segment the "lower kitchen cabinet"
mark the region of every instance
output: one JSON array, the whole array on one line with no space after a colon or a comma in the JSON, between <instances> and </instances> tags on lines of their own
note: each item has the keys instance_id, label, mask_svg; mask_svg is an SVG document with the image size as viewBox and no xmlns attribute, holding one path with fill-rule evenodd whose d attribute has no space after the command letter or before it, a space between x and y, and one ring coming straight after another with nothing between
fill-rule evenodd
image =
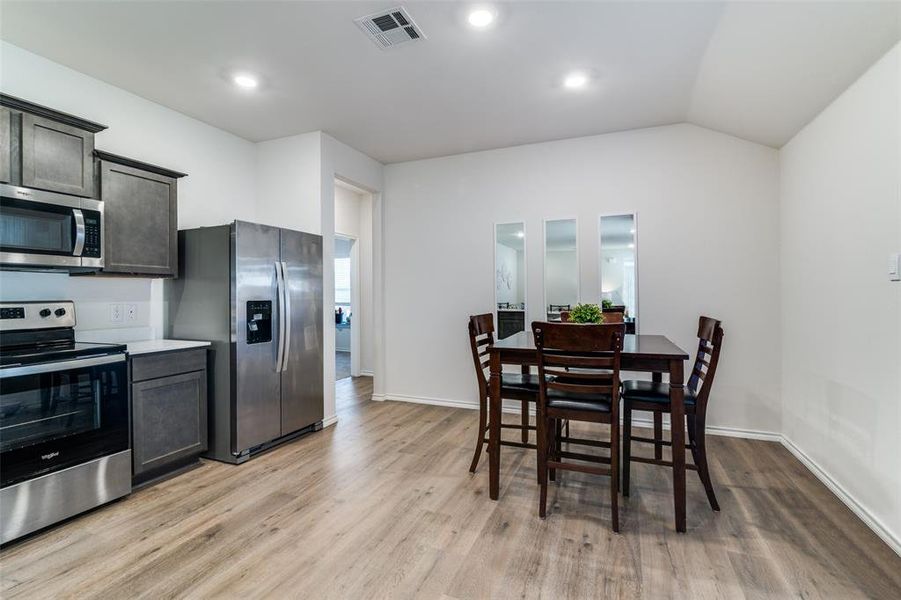
<instances>
[{"instance_id":1,"label":"lower kitchen cabinet","mask_svg":"<svg viewBox=\"0 0 901 600\"><path fill-rule=\"evenodd\" d=\"M136 484L160 477L196 461L207 448L207 349L192 349L133 356L130 365L131 381L133 477Z\"/></svg>"}]
</instances>

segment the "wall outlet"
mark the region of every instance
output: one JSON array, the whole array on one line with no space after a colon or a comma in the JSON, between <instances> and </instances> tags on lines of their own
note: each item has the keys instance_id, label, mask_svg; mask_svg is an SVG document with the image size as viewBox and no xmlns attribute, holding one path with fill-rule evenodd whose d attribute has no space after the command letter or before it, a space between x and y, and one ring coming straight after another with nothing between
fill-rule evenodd
<instances>
[{"instance_id":1,"label":"wall outlet","mask_svg":"<svg viewBox=\"0 0 901 600\"><path fill-rule=\"evenodd\" d=\"M125 304L125 310L126 320L131 321L135 321L137 318L137 308L135 304Z\"/></svg>"},{"instance_id":2,"label":"wall outlet","mask_svg":"<svg viewBox=\"0 0 901 600\"><path fill-rule=\"evenodd\" d=\"M109 304L110 312L110 321L116 323L123 321L123 315L124 309L122 304Z\"/></svg>"}]
</instances>

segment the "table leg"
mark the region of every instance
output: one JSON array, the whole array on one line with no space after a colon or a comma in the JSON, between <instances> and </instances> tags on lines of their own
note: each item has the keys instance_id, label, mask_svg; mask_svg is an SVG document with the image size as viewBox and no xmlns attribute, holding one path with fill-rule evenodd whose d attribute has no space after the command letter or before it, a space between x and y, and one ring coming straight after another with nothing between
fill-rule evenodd
<instances>
[{"instance_id":1,"label":"table leg","mask_svg":"<svg viewBox=\"0 0 901 600\"><path fill-rule=\"evenodd\" d=\"M669 367L671 414L671 430L675 524L677 532L686 532L686 507L685 484L686 473L685 464L685 422L683 376L683 360L671 360Z\"/></svg>"},{"instance_id":2,"label":"table leg","mask_svg":"<svg viewBox=\"0 0 901 600\"><path fill-rule=\"evenodd\" d=\"M500 396L501 382L501 366L499 352L490 352L489 402L489 495L492 500L497 500L499 496L499 477L501 418L501 400Z\"/></svg>"}]
</instances>

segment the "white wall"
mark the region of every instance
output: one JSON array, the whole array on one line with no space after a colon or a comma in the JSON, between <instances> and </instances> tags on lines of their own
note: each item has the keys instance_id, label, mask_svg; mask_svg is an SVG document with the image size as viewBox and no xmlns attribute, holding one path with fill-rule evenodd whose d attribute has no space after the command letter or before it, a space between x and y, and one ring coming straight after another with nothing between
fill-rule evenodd
<instances>
[{"instance_id":1,"label":"white wall","mask_svg":"<svg viewBox=\"0 0 901 600\"><path fill-rule=\"evenodd\" d=\"M0 88L3 92L105 124L110 127L96 135L96 148L188 173L179 183L179 228L225 223L235 218L254 220L255 214L254 166L257 145L4 42L0 42ZM140 328L138 335L147 335L146 327L158 326L161 317L161 303L152 300L154 291L162 282L145 279L70 278L63 274L13 273L0 271L0 298L7 300L74 299L77 303L79 331L113 328ZM138 318L135 322L109 323L108 302L134 302L138 308Z\"/></svg>"},{"instance_id":2,"label":"white wall","mask_svg":"<svg viewBox=\"0 0 901 600\"><path fill-rule=\"evenodd\" d=\"M493 301L492 222L526 222L529 320L542 318L542 219L578 217L582 301L599 300L598 262L598 215L638 211L640 323L641 332L666 334L693 355L698 315L711 314L724 320L725 346L710 409L711 424L767 432L780 431L778 384L779 354L772 327L778 322L778 151L690 125L677 125L390 165L385 168L386 335L387 397L475 403L477 395L465 327L469 315L491 311Z\"/></svg>"},{"instance_id":3,"label":"white wall","mask_svg":"<svg viewBox=\"0 0 901 600\"><path fill-rule=\"evenodd\" d=\"M862 512L869 513L873 527L901 554L901 283L887 280L887 258L891 252L901 252L901 117L901 50L897 45L780 151L781 176L782 354L783 429L789 444L818 469Z\"/></svg>"}]
</instances>

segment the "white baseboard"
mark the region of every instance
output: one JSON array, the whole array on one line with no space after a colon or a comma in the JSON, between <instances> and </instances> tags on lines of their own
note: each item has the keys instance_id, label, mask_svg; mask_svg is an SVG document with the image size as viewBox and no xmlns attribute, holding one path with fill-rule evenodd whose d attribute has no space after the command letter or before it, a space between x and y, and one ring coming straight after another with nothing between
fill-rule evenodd
<instances>
[{"instance_id":1,"label":"white baseboard","mask_svg":"<svg viewBox=\"0 0 901 600\"><path fill-rule=\"evenodd\" d=\"M323 419L323 428L325 428L334 425L338 422L338 417L336 414L330 416Z\"/></svg>"},{"instance_id":2,"label":"white baseboard","mask_svg":"<svg viewBox=\"0 0 901 600\"><path fill-rule=\"evenodd\" d=\"M374 372L369 370L361 370L360 372L360 376L363 376L374 377Z\"/></svg>"},{"instance_id":3,"label":"white baseboard","mask_svg":"<svg viewBox=\"0 0 901 600\"><path fill-rule=\"evenodd\" d=\"M382 401L386 400L386 398L385 394L375 394L375 393L371 395L371 400L376 401Z\"/></svg>"},{"instance_id":4,"label":"white baseboard","mask_svg":"<svg viewBox=\"0 0 901 600\"><path fill-rule=\"evenodd\" d=\"M781 436L781 443L787 449L816 477L899 556L901 556L901 540L888 530L880 520L873 515L863 506L844 488L830 476L827 472L792 441L785 436Z\"/></svg>"},{"instance_id":5,"label":"white baseboard","mask_svg":"<svg viewBox=\"0 0 901 600\"><path fill-rule=\"evenodd\" d=\"M778 433L765 431L736 428L732 427L707 425L705 429L708 434L727 437L732 437L781 443L782 439L782 435ZM633 418L632 422L634 426L649 428L653 428L653 421L648 418ZM668 431L670 427L669 421L665 419L663 423L663 429Z\"/></svg>"},{"instance_id":6,"label":"white baseboard","mask_svg":"<svg viewBox=\"0 0 901 600\"><path fill-rule=\"evenodd\" d=\"M780 433L721 426L713 426L707 425L706 432L712 435L758 440L779 443L791 452L794 456L859 518L896 553L901 557L901 540L886 528L879 519L873 515L823 469L790 440ZM379 399L474 410L479 406L472 402L395 394L385 394ZM652 428L653 422L649 419L633 419L633 426ZM504 412L519 413L518 407L504 406ZM664 421L664 429L669 430L669 421Z\"/></svg>"}]
</instances>

